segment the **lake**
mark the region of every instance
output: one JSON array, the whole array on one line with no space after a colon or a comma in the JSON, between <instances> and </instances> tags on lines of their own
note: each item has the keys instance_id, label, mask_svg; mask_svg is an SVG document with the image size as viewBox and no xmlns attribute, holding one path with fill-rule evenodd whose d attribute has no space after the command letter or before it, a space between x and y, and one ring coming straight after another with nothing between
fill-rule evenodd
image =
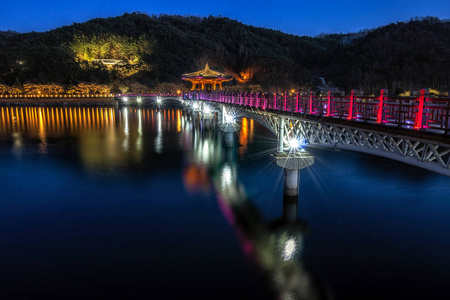
<instances>
[{"instance_id":1,"label":"lake","mask_svg":"<svg viewBox=\"0 0 450 300\"><path fill-rule=\"evenodd\" d=\"M0 107L0 299L350 299L401 299L405 298L446 299L450 280L450 178L398 162L354 152L307 148L316 160L312 166L300 171L299 199L283 198L283 170L271 162L270 155L276 148L276 139L270 131L251 119L240 119L241 130L236 134L233 147L225 147L222 134L214 125L201 123L179 108L156 109L133 107Z\"/></svg>"}]
</instances>

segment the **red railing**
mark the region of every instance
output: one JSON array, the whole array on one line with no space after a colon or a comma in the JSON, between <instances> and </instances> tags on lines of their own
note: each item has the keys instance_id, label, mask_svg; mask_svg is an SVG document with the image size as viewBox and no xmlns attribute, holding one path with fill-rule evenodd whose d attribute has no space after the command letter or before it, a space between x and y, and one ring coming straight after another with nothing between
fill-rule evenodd
<instances>
[{"instance_id":1,"label":"red railing","mask_svg":"<svg viewBox=\"0 0 450 300\"><path fill-rule=\"evenodd\" d=\"M252 93L248 92L210 93L199 93L196 97L203 100L257 107L266 110L272 110L320 116L331 118L345 119L358 122L374 123L403 128L411 128L448 134L450 125L450 98L436 98L430 97L427 90L423 89L418 97L400 97L392 98L387 96L387 90L382 90L379 97L358 96L354 90L349 96L333 95L330 90L326 96L316 96L313 92L307 93Z\"/></svg>"}]
</instances>

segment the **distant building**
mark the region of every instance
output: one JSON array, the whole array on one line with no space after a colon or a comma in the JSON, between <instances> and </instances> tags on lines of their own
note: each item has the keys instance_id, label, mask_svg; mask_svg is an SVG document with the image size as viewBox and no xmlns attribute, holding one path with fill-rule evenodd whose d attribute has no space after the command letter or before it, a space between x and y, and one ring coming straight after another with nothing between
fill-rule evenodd
<instances>
[{"instance_id":1,"label":"distant building","mask_svg":"<svg viewBox=\"0 0 450 300\"><path fill-rule=\"evenodd\" d=\"M318 86L317 87L321 94L325 94L329 91L333 92L334 93L341 92L339 88L337 87L332 87L327 84L324 77L318 77L322 83Z\"/></svg>"},{"instance_id":2,"label":"distant building","mask_svg":"<svg viewBox=\"0 0 450 300\"><path fill-rule=\"evenodd\" d=\"M105 65L110 66L118 64L124 64L124 60L108 59L94 59L90 62L96 62L101 63Z\"/></svg>"},{"instance_id":3,"label":"distant building","mask_svg":"<svg viewBox=\"0 0 450 300\"><path fill-rule=\"evenodd\" d=\"M216 86L219 85L219 89L222 89L222 83L233 80L234 78L233 76L224 72L218 72L210 69L207 62L204 69L196 72L183 74L182 76L182 80L188 81L192 82L192 90L195 90L197 85L201 85L201 90L205 90L205 85L212 85L212 89L216 91Z\"/></svg>"}]
</instances>

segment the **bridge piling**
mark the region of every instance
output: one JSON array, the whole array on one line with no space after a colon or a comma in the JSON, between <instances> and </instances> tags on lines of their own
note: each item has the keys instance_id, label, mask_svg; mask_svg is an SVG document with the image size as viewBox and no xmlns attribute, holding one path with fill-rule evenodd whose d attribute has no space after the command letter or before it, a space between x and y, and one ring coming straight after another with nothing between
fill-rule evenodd
<instances>
[{"instance_id":1,"label":"bridge piling","mask_svg":"<svg viewBox=\"0 0 450 300\"><path fill-rule=\"evenodd\" d=\"M279 126L278 141L278 145L277 152L283 152L284 150L284 125L285 121L283 117L280 117L279 120Z\"/></svg>"},{"instance_id":2,"label":"bridge piling","mask_svg":"<svg viewBox=\"0 0 450 300\"><path fill-rule=\"evenodd\" d=\"M278 152L272 155L274 162L280 167L284 168L284 195L290 197L294 197L298 196L299 184L299 170L306 168L314 164L314 157L305 151L293 151L289 152L283 151L285 152Z\"/></svg>"}]
</instances>

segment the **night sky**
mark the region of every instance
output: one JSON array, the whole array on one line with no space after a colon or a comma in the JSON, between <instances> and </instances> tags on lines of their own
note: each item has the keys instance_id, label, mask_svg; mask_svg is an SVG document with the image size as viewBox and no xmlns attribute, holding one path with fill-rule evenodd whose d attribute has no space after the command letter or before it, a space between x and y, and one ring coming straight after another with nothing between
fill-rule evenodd
<instances>
[{"instance_id":1,"label":"night sky","mask_svg":"<svg viewBox=\"0 0 450 300\"><path fill-rule=\"evenodd\" d=\"M93 0L65 1L61 0L47 1L16 0L12 1L0 0L0 30L14 30L19 32L40 31L45 31L76 22L83 22L93 18L100 17L118 16L126 12L140 11L151 15L163 13L170 14L205 16L211 15L228 17L255 26L270 28L293 34L314 36L323 33L341 33L353 32L368 28L373 28L397 21L405 21L413 17L435 16L444 19L450 18L450 1L446 0L363 0L359 1L341 0L273 0L247 1L229 0L221 1L213 0L209 1L201 0L190 1L186 0L161 0L157 1L115 0L103 1Z\"/></svg>"}]
</instances>

